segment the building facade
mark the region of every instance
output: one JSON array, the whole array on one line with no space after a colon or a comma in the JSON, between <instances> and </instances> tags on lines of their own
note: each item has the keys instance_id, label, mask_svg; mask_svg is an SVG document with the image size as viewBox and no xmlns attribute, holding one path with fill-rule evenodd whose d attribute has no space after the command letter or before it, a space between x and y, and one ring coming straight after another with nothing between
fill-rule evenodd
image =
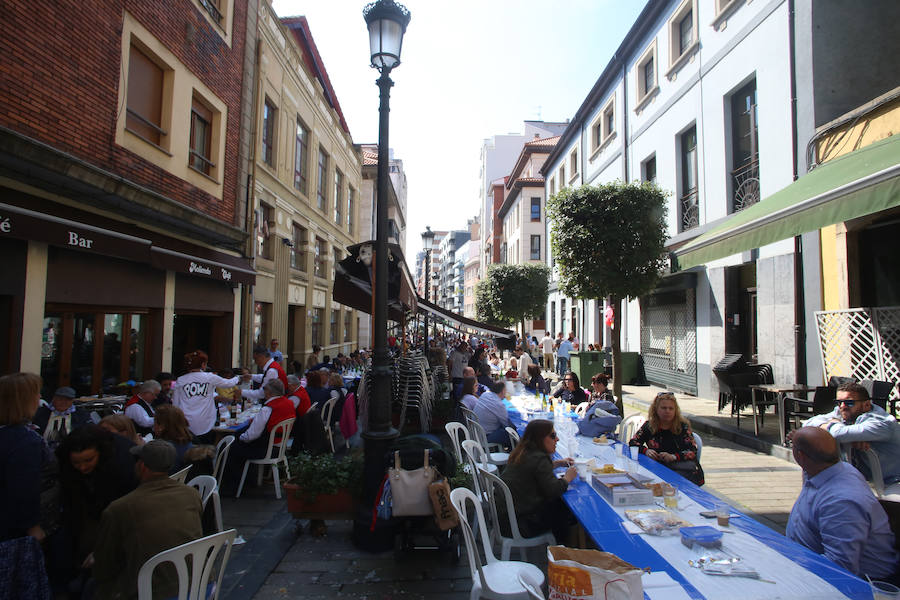
<instances>
[{"instance_id":1,"label":"building facade","mask_svg":"<svg viewBox=\"0 0 900 600\"><path fill-rule=\"evenodd\" d=\"M462 315L464 302L463 298L464 290L464 261L458 260L457 253L463 245L470 240L470 232L466 230L453 230L444 235L440 242L438 255L439 255L437 295L435 302L441 307Z\"/></svg>"},{"instance_id":2,"label":"building facade","mask_svg":"<svg viewBox=\"0 0 900 600\"><path fill-rule=\"evenodd\" d=\"M0 72L0 230L5 269L0 291L0 333L6 341L0 355L0 372L29 371L42 373L46 393L67 384L83 395L118 391L120 382L151 378L160 370L183 372L183 354L198 349L206 350L215 369L238 362L242 290L254 284L255 276L248 253L246 184L249 168L241 157L249 142L250 115L241 105L253 76L256 1L226 0L216 3L186 0L170 5L125 1L66 8L45 3L6 2L0 29L3 68Z\"/></svg>"},{"instance_id":3,"label":"building facade","mask_svg":"<svg viewBox=\"0 0 900 600\"><path fill-rule=\"evenodd\" d=\"M814 135L815 124L830 120L848 95L871 99L897 82L895 65L886 78L864 60L884 56L898 44L885 29L885 15L897 13L896 5L877 1L857 10L826 3L775 1L761 4L718 0L650 1L587 96L543 169L549 196L566 186L614 181L651 181L670 194L668 209L669 250L673 252L786 186L806 171L806 146ZM650 382L712 398L719 390L711 368L727 353L741 353L749 360L773 365L776 382L821 381L821 365L806 359L813 351L813 312L822 305L819 234L813 231L712 260L686 271L671 270L653 294L624 303L617 320L623 331L623 350L641 352ZM609 339L602 326L602 302L575 300L553 291L548 306L551 326L574 332L585 341ZM855 81L852 85L834 94L834 81ZM841 45L828 42L841 35Z\"/></svg>"},{"instance_id":4,"label":"building facade","mask_svg":"<svg viewBox=\"0 0 900 600\"><path fill-rule=\"evenodd\" d=\"M257 277L250 304L253 313L248 317L247 343L268 346L270 339L279 338L287 363L296 360L302 364L314 345L321 346L325 355L354 350L359 345L357 312L332 301L335 265L348 254L346 248L358 241L366 223L361 223L362 158L354 144L305 17L278 18L268 0L259 3L259 71L254 102L256 119L254 153L254 253Z\"/></svg>"}]
</instances>

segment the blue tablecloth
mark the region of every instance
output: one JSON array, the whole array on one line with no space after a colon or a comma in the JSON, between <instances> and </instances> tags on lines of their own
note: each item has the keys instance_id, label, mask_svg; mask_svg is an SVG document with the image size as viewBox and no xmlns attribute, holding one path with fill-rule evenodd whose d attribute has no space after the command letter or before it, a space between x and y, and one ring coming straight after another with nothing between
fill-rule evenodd
<instances>
[{"instance_id":1,"label":"blue tablecloth","mask_svg":"<svg viewBox=\"0 0 900 600\"><path fill-rule=\"evenodd\" d=\"M631 534L625 530L622 518L588 483L579 478L571 483L564 499L576 517L600 549L614 554L640 568L649 568L653 571L664 571L680 584L691 598L706 599L677 569L653 549L651 536ZM742 516L731 519L732 528L743 531L782 555L789 561L802 567L821 578L849 598L872 598L869 584L825 558L775 532L732 507L732 512ZM663 465L644 455L639 455L639 464L661 480L671 483L690 499L708 509L713 509L716 502L722 501ZM516 407L506 402L509 417L521 434L527 421ZM735 586L741 585L741 579L732 580Z\"/></svg>"}]
</instances>

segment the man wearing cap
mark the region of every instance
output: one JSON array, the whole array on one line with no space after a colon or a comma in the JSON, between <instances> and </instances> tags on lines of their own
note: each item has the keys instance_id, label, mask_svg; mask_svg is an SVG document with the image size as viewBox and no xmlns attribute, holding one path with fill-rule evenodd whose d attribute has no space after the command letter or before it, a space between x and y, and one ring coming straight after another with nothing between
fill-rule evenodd
<instances>
[{"instance_id":1,"label":"man wearing cap","mask_svg":"<svg viewBox=\"0 0 900 600\"><path fill-rule=\"evenodd\" d=\"M260 389L250 390L241 390L242 397L258 401L263 401L266 397L263 389L266 383L272 380L277 379L281 381L283 390L288 388L287 376L281 365L271 358L269 350L262 346L257 346L253 352L253 358L260 371L260 374L251 375L252 382L261 384Z\"/></svg>"},{"instance_id":2,"label":"man wearing cap","mask_svg":"<svg viewBox=\"0 0 900 600\"><path fill-rule=\"evenodd\" d=\"M102 513L99 532L94 552L93 576L96 584L95 598L137 598L137 576L142 565L155 554L202 537L202 505L198 490L169 478L168 473L176 460L176 448L165 440L152 440L146 444L132 447L130 451L136 458L135 470L140 481L139 487L130 493L112 502ZM168 598L178 596L178 575L171 564L163 564L154 571L152 586L154 597Z\"/></svg>"},{"instance_id":3,"label":"man wearing cap","mask_svg":"<svg viewBox=\"0 0 900 600\"><path fill-rule=\"evenodd\" d=\"M49 406L40 406L34 416L32 422L40 431L47 441L57 441L74 429L91 422L90 415L87 411L81 410L74 406L75 390L71 387L61 387L56 390ZM52 426L48 428L52 421Z\"/></svg>"},{"instance_id":4,"label":"man wearing cap","mask_svg":"<svg viewBox=\"0 0 900 600\"><path fill-rule=\"evenodd\" d=\"M155 412L153 404L161 390L161 385L155 380L147 380L138 386L132 398L128 400L125 406L124 414L132 420L138 433L143 436L153 431Z\"/></svg>"}]
</instances>

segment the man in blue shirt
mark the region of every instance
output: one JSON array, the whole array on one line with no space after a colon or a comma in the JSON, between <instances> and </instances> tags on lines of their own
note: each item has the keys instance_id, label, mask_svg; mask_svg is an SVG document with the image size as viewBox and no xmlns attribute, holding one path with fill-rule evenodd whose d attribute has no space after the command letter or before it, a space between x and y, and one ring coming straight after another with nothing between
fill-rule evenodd
<instances>
[{"instance_id":1,"label":"man in blue shirt","mask_svg":"<svg viewBox=\"0 0 900 600\"><path fill-rule=\"evenodd\" d=\"M505 389L504 381L492 382L487 392L482 393L475 406L474 411L479 423L484 428L488 443L497 443L505 446L509 446L509 437L504 428L511 425L507 409L501 397Z\"/></svg>"},{"instance_id":2,"label":"man in blue shirt","mask_svg":"<svg viewBox=\"0 0 900 600\"><path fill-rule=\"evenodd\" d=\"M887 494L900 493L900 426L894 417L878 406L873 404L865 387L855 383L846 383L839 387L837 393L837 407L830 413L816 416L806 421L804 425L822 428L830 433L838 443L851 445L854 450L871 448L878 457ZM865 463L860 463L865 475L870 475L865 469Z\"/></svg>"},{"instance_id":3,"label":"man in blue shirt","mask_svg":"<svg viewBox=\"0 0 900 600\"><path fill-rule=\"evenodd\" d=\"M572 342L568 339L564 339L560 341L557 351L557 372L560 377L564 376L568 369L570 354L573 348Z\"/></svg>"},{"instance_id":4,"label":"man in blue shirt","mask_svg":"<svg viewBox=\"0 0 900 600\"><path fill-rule=\"evenodd\" d=\"M896 577L900 556L894 547L894 538L885 512L859 472L849 464L840 460L836 441L827 431L816 427L803 427L792 435L794 459L804 472L803 487L792 509L786 529L786 536L809 549L826 557L854 574L881 580L890 580Z\"/></svg>"},{"instance_id":5,"label":"man in blue shirt","mask_svg":"<svg viewBox=\"0 0 900 600\"><path fill-rule=\"evenodd\" d=\"M278 339L272 339L270 342L270 357L284 367L284 357L282 353L279 348L280 343Z\"/></svg>"}]
</instances>

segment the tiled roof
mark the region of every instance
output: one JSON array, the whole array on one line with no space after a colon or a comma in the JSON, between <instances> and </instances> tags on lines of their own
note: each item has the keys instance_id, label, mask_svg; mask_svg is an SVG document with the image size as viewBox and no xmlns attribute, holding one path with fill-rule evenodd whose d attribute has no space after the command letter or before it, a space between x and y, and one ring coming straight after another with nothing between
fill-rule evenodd
<instances>
[{"instance_id":1,"label":"tiled roof","mask_svg":"<svg viewBox=\"0 0 900 600\"><path fill-rule=\"evenodd\" d=\"M524 186L538 185L543 186L545 181L544 177L519 177L514 182L515 185Z\"/></svg>"},{"instance_id":2,"label":"tiled roof","mask_svg":"<svg viewBox=\"0 0 900 600\"><path fill-rule=\"evenodd\" d=\"M525 143L524 146L531 146L546 147L550 148L554 147L560 138L560 135L551 137L538 139Z\"/></svg>"}]
</instances>

